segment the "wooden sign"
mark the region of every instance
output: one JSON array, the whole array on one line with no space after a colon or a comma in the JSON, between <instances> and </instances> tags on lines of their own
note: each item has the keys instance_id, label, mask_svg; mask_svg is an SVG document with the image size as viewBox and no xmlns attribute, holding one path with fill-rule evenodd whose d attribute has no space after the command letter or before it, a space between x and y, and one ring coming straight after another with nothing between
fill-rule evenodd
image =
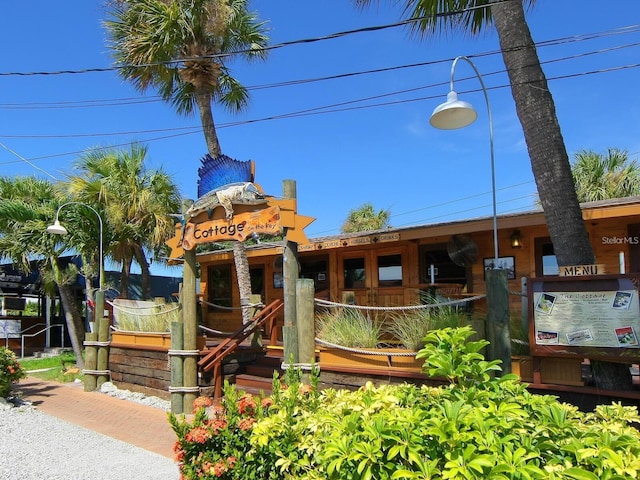
<instances>
[{"instance_id":1,"label":"wooden sign","mask_svg":"<svg viewBox=\"0 0 640 480\"><path fill-rule=\"evenodd\" d=\"M604 264L594 264L590 265L564 266L559 267L559 276L580 276L599 275L605 273L605 268Z\"/></svg>"},{"instance_id":2,"label":"wooden sign","mask_svg":"<svg viewBox=\"0 0 640 480\"><path fill-rule=\"evenodd\" d=\"M280 219L280 211L278 207L269 207L269 208L251 212L241 213L234 215L230 222L225 219L208 221L196 224L191 223L187 223L182 242L182 247L187 250L193 249L195 245L223 241L228 241L232 240L243 241L249 236L254 233L273 235L281 234Z\"/></svg>"}]
</instances>

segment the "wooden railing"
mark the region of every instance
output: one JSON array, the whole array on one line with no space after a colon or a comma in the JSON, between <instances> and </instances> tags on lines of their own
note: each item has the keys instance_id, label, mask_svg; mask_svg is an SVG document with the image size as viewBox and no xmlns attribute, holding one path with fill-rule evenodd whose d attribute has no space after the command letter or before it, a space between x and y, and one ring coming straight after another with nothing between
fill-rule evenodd
<instances>
[{"instance_id":1,"label":"wooden railing","mask_svg":"<svg viewBox=\"0 0 640 480\"><path fill-rule=\"evenodd\" d=\"M251 322L245 324L214 348L198 362L198 367L204 372L209 372L213 370L214 394L214 398L221 398L222 394L223 377L222 372L222 363L225 357L233 353L244 340L267 324L270 326L274 324L277 313L284 305L283 300L277 299L256 313Z\"/></svg>"}]
</instances>

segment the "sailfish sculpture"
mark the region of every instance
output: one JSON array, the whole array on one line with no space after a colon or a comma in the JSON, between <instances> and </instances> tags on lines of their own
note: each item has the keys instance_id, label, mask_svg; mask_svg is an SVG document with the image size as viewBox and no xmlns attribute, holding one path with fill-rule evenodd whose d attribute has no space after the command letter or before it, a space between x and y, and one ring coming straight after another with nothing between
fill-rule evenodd
<instances>
[{"instance_id":1,"label":"sailfish sculpture","mask_svg":"<svg viewBox=\"0 0 640 480\"><path fill-rule=\"evenodd\" d=\"M222 154L214 158L207 154L201 160L201 166L198 170L198 200L187 210L187 218L194 218L204 211L208 211L211 217L214 208L220 204L224 207L227 220L231 220L233 213L232 203L247 204L260 204L266 202L264 194L259 186L254 183L254 166L253 161L239 161Z\"/></svg>"}]
</instances>

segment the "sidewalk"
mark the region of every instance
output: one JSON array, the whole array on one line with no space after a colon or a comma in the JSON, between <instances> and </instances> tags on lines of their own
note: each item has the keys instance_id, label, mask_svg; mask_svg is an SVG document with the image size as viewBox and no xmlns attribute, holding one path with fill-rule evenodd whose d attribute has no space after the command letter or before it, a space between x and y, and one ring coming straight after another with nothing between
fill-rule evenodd
<instances>
[{"instance_id":1,"label":"sidewalk","mask_svg":"<svg viewBox=\"0 0 640 480\"><path fill-rule=\"evenodd\" d=\"M160 409L113 397L97 392L85 392L82 384L49 382L32 377L23 378L13 389L20 393L21 398L32 403L38 410L66 421L170 458L174 458L173 447L177 439L168 421L167 412Z\"/></svg>"}]
</instances>

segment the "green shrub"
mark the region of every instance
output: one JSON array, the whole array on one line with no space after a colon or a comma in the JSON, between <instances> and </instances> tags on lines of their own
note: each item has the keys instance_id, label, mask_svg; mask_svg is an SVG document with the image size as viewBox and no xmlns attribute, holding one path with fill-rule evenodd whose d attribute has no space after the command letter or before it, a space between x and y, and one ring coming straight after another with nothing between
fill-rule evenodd
<instances>
[{"instance_id":1,"label":"green shrub","mask_svg":"<svg viewBox=\"0 0 640 480\"><path fill-rule=\"evenodd\" d=\"M305 385L289 370L284 386L275 377L273 396L262 400L237 394L232 386L226 385L223 405L217 409L199 408L192 423L171 416L172 426L178 435L177 452L183 479L337 479L353 480L440 479L583 479L587 480L637 478L640 471L640 434L631 424L640 421L637 408L616 404L599 406L593 413L581 413L576 407L558 402L555 397L530 394L514 375L492 377L498 362L485 360L479 352L487 342L468 342L474 331L467 327L430 332L420 356L425 360L425 372L450 379L451 384L440 387L401 385L365 386L357 391L317 389L317 372L312 377L312 385Z\"/></svg>"},{"instance_id":2,"label":"green shrub","mask_svg":"<svg viewBox=\"0 0 640 480\"><path fill-rule=\"evenodd\" d=\"M25 377L25 372L18 361L14 352L4 347L0 347L0 397L4 398L8 397L11 391L13 383L17 383L20 379Z\"/></svg>"}]
</instances>

